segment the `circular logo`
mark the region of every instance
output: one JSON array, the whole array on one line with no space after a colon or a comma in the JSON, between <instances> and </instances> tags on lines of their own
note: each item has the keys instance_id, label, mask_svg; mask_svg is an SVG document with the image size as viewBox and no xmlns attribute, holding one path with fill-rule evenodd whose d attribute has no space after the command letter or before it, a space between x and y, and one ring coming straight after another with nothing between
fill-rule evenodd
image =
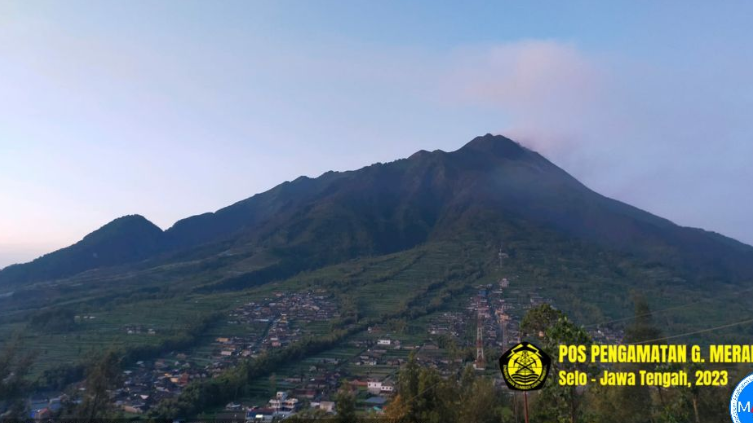
<instances>
[{"instance_id":1,"label":"circular logo","mask_svg":"<svg viewBox=\"0 0 753 423\"><path fill-rule=\"evenodd\" d=\"M753 423L753 409L751 408L753 405L753 373L744 378L737 386L733 392L730 403L730 410L733 423Z\"/></svg>"},{"instance_id":2,"label":"circular logo","mask_svg":"<svg viewBox=\"0 0 753 423\"><path fill-rule=\"evenodd\" d=\"M543 385L548 374L551 361L550 357L540 349L534 345L527 342L521 342L513 347L502 355L499 360L500 367L503 377L509 389L526 391L540 389Z\"/></svg>"}]
</instances>

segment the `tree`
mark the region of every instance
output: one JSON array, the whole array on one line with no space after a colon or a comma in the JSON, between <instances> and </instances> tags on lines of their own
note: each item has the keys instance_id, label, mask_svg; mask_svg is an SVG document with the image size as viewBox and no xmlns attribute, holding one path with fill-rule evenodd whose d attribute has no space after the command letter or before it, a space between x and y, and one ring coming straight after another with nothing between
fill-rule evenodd
<instances>
[{"instance_id":1,"label":"tree","mask_svg":"<svg viewBox=\"0 0 753 423\"><path fill-rule=\"evenodd\" d=\"M336 416L335 422L339 423L351 423L357 421L356 412L356 407L355 396L346 383L343 383L336 396L336 402L335 406Z\"/></svg>"},{"instance_id":2,"label":"tree","mask_svg":"<svg viewBox=\"0 0 753 423\"><path fill-rule=\"evenodd\" d=\"M85 382L86 394L79 408L76 410L77 418L89 422L111 417L115 414L109 396L109 390L118 385L121 377L121 359L118 353L113 350L109 350L96 362L88 369Z\"/></svg>"},{"instance_id":3,"label":"tree","mask_svg":"<svg viewBox=\"0 0 753 423\"><path fill-rule=\"evenodd\" d=\"M270 386L270 395L272 396L276 395L277 387L277 380L276 375L277 374L273 373L268 378Z\"/></svg>"},{"instance_id":4,"label":"tree","mask_svg":"<svg viewBox=\"0 0 753 423\"><path fill-rule=\"evenodd\" d=\"M412 411L411 415L415 418L411 422L432 423L437 423L451 420L454 411L451 405L455 395L454 387L451 385L440 376L437 370L429 368L422 368L419 373L418 380L418 393L411 399Z\"/></svg>"},{"instance_id":5,"label":"tree","mask_svg":"<svg viewBox=\"0 0 753 423\"><path fill-rule=\"evenodd\" d=\"M503 413L503 409L491 380L486 378L476 378L467 389L464 389L461 396L462 400L460 405L458 422L495 423L500 422L500 418Z\"/></svg>"},{"instance_id":6,"label":"tree","mask_svg":"<svg viewBox=\"0 0 753 423\"><path fill-rule=\"evenodd\" d=\"M634 317L631 323L626 327L624 341L626 343L644 343L661 338L661 330L655 325L650 307L645 297L641 294L636 294L633 296L634 306ZM655 344L659 342L649 342Z\"/></svg>"},{"instance_id":7,"label":"tree","mask_svg":"<svg viewBox=\"0 0 753 423\"><path fill-rule=\"evenodd\" d=\"M624 386L612 387L604 392L603 401L598 401L600 406L594 407L599 409L605 419L614 419L628 423L646 423L651 421L653 412L651 392L649 387L638 384L634 386ZM653 341L661 337L661 331L654 324L649 304L643 295L637 294L633 296L634 306L634 317L630 324L626 327L624 341L626 343L643 343L647 341L658 343ZM655 366L648 364L623 363L617 365L617 370L627 372L637 372L641 370L655 370Z\"/></svg>"},{"instance_id":8,"label":"tree","mask_svg":"<svg viewBox=\"0 0 753 423\"><path fill-rule=\"evenodd\" d=\"M693 385L689 387L675 387L657 390L661 394L659 403L656 409L656 421L660 423L674 423L683 422L696 423L714 421L719 420L719 410L723 410L729 407L729 401L734 384L723 387L710 387ZM683 366L673 364L658 366L657 371L676 371L683 368L692 377L697 370L708 370L708 367L694 362ZM729 373L729 381L742 380L751 371L746 366L738 366L726 369Z\"/></svg>"},{"instance_id":9,"label":"tree","mask_svg":"<svg viewBox=\"0 0 753 423\"><path fill-rule=\"evenodd\" d=\"M523 320L527 328L531 330L543 332L543 348L553 356L552 361L557 366L552 370L581 371L592 375L596 372L592 365L581 363L559 363L558 354L560 344L577 345L589 345L593 342L586 331L569 320L566 315L546 304L530 309ZM534 407L534 415L538 421L573 423L584 420L583 404L584 392L579 390L574 386L560 386L555 378L550 378L536 399L538 407Z\"/></svg>"},{"instance_id":10,"label":"tree","mask_svg":"<svg viewBox=\"0 0 753 423\"><path fill-rule=\"evenodd\" d=\"M388 403L384 410L386 419L388 421L397 423L406 421L409 411L408 404L402 395L398 393L389 404Z\"/></svg>"},{"instance_id":11,"label":"tree","mask_svg":"<svg viewBox=\"0 0 753 423\"><path fill-rule=\"evenodd\" d=\"M408 362L400 371L398 377L398 393L391 403L385 408L385 416L389 422L401 423L488 422L508 422L512 417L504 396L495 388L491 380L477 377L472 366L468 366L459 374L445 378L435 369L419 367L414 354L410 355Z\"/></svg>"},{"instance_id":12,"label":"tree","mask_svg":"<svg viewBox=\"0 0 753 423\"><path fill-rule=\"evenodd\" d=\"M35 354L20 354L21 344L20 337L15 336L7 343L0 352L0 400L5 400L8 404L10 413L6 416L10 419L23 418L23 414L25 407L23 396L29 388L29 384L26 377L34 360Z\"/></svg>"},{"instance_id":13,"label":"tree","mask_svg":"<svg viewBox=\"0 0 753 423\"><path fill-rule=\"evenodd\" d=\"M533 336L538 337L540 333L544 333L561 318L565 317L564 313L554 308L548 304L543 304L530 309L523 317L520 327L523 337L528 337Z\"/></svg>"}]
</instances>

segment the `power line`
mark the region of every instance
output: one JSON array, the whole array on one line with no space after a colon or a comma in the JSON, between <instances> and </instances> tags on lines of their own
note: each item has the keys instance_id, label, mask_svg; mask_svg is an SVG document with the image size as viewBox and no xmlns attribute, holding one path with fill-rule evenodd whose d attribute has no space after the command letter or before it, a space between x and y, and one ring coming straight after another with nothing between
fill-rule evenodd
<instances>
[{"instance_id":1,"label":"power line","mask_svg":"<svg viewBox=\"0 0 753 423\"><path fill-rule=\"evenodd\" d=\"M648 340L632 343L633 344L641 344L650 343L683 337L697 334L709 332L717 330L736 326L748 323L753 323L753 318L749 319L743 320L736 322L700 330L669 336Z\"/></svg>"},{"instance_id":2,"label":"power line","mask_svg":"<svg viewBox=\"0 0 753 423\"><path fill-rule=\"evenodd\" d=\"M708 301L717 300L726 296L737 295L747 292L753 291L753 287L745 289L716 295L716 296L707 297L687 303L679 305L651 311L647 313L616 319L585 325L582 327L586 328L620 322L635 319L641 317L645 317L668 311L680 309Z\"/></svg>"}]
</instances>

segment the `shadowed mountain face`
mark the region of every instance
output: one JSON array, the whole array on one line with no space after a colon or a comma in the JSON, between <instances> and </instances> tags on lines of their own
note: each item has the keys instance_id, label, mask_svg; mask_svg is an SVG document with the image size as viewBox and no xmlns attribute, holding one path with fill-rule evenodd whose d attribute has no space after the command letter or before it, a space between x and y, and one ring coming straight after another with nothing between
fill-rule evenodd
<instances>
[{"instance_id":1,"label":"shadowed mountain face","mask_svg":"<svg viewBox=\"0 0 753 423\"><path fill-rule=\"evenodd\" d=\"M595 193L540 155L502 136L488 135L476 138L455 152L418 152L409 158L348 172L328 172L315 179L302 177L217 211L181 220L164 232L140 216L129 216L117 219L72 246L44 256L28 264L12 266L0 272L0 284L10 284L66 277L90 269L145 261L166 262L219 254L229 249L247 246L268 251L280 260L258 278L271 279L365 255L378 255L404 250L433 240L450 239L458 234L483 236L484 228L492 229L506 221L520 221L566 236L639 255L693 271L699 271L732 281L753 279L753 248L717 234L678 226L669 221Z\"/></svg>"}]
</instances>

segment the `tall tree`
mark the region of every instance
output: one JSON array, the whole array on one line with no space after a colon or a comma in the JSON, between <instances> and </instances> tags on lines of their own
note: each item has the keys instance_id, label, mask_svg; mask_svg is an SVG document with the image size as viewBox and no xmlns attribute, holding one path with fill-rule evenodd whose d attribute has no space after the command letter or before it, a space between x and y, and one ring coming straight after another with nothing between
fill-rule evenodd
<instances>
[{"instance_id":1,"label":"tall tree","mask_svg":"<svg viewBox=\"0 0 753 423\"><path fill-rule=\"evenodd\" d=\"M19 337L15 336L5 344L0 354L0 399L6 402L10 412L5 416L10 419L20 419L24 417L25 405L23 399L23 395L29 390L29 382L25 379L34 360L35 354L21 354L22 343Z\"/></svg>"},{"instance_id":2,"label":"tall tree","mask_svg":"<svg viewBox=\"0 0 753 423\"><path fill-rule=\"evenodd\" d=\"M649 342L654 344L661 343L652 341L661 338L661 331L654 322L652 313L649 305L646 299L642 294L637 293L633 295L634 309L634 317L625 330L624 343L645 343Z\"/></svg>"},{"instance_id":3,"label":"tall tree","mask_svg":"<svg viewBox=\"0 0 753 423\"><path fill-rule=\"evenodd\" d=\"M457 421L462 422L491 423L498 423L504 415L504 410L502 406L501 398L495 391L492 380L487 378L476 378L467 389L462 391L458 417Z\"/></svg>"},{"instance_id":4,"label":"tall tree","mask_svg":"<svg viewBox=\"0 0 753 423\"><path fill-rule=\"evenodd\" d=\"M88 369L85 384L85 395L83 400L77 411L78 418L86 422L90 422L114 416L116 413L110 401L109 391L119 384L121 376L121 357L115 350L109 350Z\"/></svg>"},{"instance_id":5,"label":"tall tree","mask_svg":"<svg viewBox=\"0 0 753 423\"><path fill-rule=\"evenodd\" d=\"M539 337L544 335L547 330L565 316L561 311L554 308L548 304L543 304L532 308L523 317L520 327L523 337Z\"/></svg>"},{"instance_id":6,"label":"tall tree","mask_svg":"<svg viewBox=\"0 0 753 423\"><path fill-rule=\"evenodd\" d=\"M591 394L593 410L599 421L619 421L629 423L647 423L653 421L656 417L655 407L649 387L641 385L633 385L635 386L593 387ZM640 294L633 294L634 315L625 329L625 335L623 341L628 344L643 343L659 343L657 339L661 338L661 331L654 323L650 307L645 297ZM637 375L640 370L656 370L656 367L649 364L623 363L616 365L616 370L622 372L633 372ZM656 394L660 397L667 395L665 388L659 388ZM664 412L669 412L665 407ZM687 410L682 410L683 415Z\"/></svg>"},{"instance_id":7,"label":"tall tree","mask_svg":"<svg viewBox=\"0 0 753 423\"><path fill-rule=\"evenodd\" d=\"M529 310L523 320L529 329L543 331L543 348L553 356L554 372L562 370L571 371L577 370L591 374L595 373L593 366L583 363L559 363L558 354L560 344L575 345L590 345L592 341L590 335L580 326L573 324L565 314L545 304ZM537 396L533 414L538 421L566 423L573 423L583 421L585 412L583 408L584 392L573 386L562 386L558 384L555 377L549 378L544 388Z\"/></svg>"},{"instance_id":8,"label":"tall tree","mask_svg":"<svg viewBox=\"0 0 753 423\"><path fill-rule=\"evenodd\" d=\"M352 423L357 421L356 412L356 405L355 396L346 383L343 383L337 394L335 399L336 401L335 407L336 415L335 423Z\"/></svg>"}]
</instances>

